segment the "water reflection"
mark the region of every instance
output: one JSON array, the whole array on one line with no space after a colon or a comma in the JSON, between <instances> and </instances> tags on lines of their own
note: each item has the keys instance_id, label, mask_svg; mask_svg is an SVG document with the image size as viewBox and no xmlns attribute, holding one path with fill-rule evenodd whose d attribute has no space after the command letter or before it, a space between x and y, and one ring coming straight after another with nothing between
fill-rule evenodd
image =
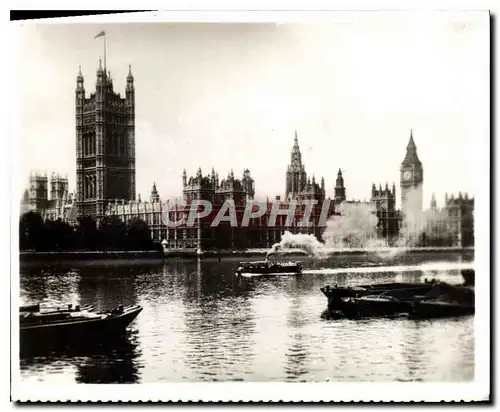
<instances>
[{"instance_id":1,"label":"water reflection","mask_svg":"<svg viewBox=\"0 0 500 412\"><path fill-rule=\"evenodd\" d=\"M308 349L310 342L307 336L303 330L306 323L306 318L302 306L302 301L300 294L296 294L291 300L287 318L287 323L289 330L289 342L286 353L286 357L287 361L284 368L285 374L288 380L297 380L308 373L307 362L308 364L309 353Z\"/></svg>"},{"instance_id":2,"label":"water reflection","mask_svg":"<svg viewBox=\"0 0 500 412\"><path fill-rule=\"evenodd\" d=\"M82 383L135 383L139 381L139 369L137 361L140 355L137 342L138 338L137 333L129 330L125 335L99 345L91 356L84 358L84 362L78 363L76 377L76 381Z\"/></svg>"},{"instance_id":3,"label":"water reflection","mask_svg":"<svg viewBox=\"0 0 500 412\"><path fill-rule=\"evenodd\" d=\"M189 260L174 259L154 262L119 262L112 264L75 262L67 265L22 267L20 279L22 302L61 306L70 303L95 305L97 310L109 309L122 304L141 304L143 311L122 336L109 343L51 349L47 352L32 353L20 359L23 378L48 380L57 375L79 382L194 382L212 380L278 381L373 380L402 381L463 380L472 379L474 372L474 341L473 318L432 322L378 319L365 321L323 320L319 316L328 303L319 288L327 284L340 285L398 281L422 281L432 268L426 271L390 272L370 272L369 267L387 266L387 262L372 256L356 256L315 262L304 260L304 269L316 268L363 267L367 271L330 274L320 271L301 275L260 278L244 278L233 276L238 259ZM451 279L459 279L458 271L446 269L446 264L440 263L436 272ZM400 263L418 265L417 257L401 258ZM427 256L419 256L420 261L426 261Z\"/></svg>"},{"instance_id":4,"label":"water reflection","mask_svg":"<svg viewBox=\"0 0 500 412\"><path fill-rule=\"evenodd\" d=\"M185 364L190 371L201 380L243 380L246 373L251 370L254 344L252 337L255 325L250 301L244 293L238 293L242 290L240 285L234 282L234 277L232 271L216 262L208 262L202 266L199 260L196 273L191 274L191 284L196 286L195 293L189 295L184 313L185 332L183 342L183 349Z\"/></svg>"},{"instance_id":5,"label":"water reflection","mask_svg":"<svg viewBox=\"0 0 500 412\"><path fill-rule=\"evenodd\" d=\"M421 322L406 322L405 327L402 328L402 337L400 346L402 358L403 358L401 363L406 366L405 377L400 380L410 381L414 381L418 380L418 372L421 368L421 365L426 363L426 358L425 344L422 340Z\"/></svg>"},{"instance_id":6,"label":"water reflection","mask_svg":"<svg viewBox=\"0 0 500 412\"><path fill-rule=\"evenodd\" d=\"M25 346L21 351L20 363L22 374L29 374L29 372L44 369L50 369L53 364L59 365L55 371L73 367L76 371L74 379L78 382L89 383L134 383L139 381L139 369L136 361L140 355L137 342L137 333L129 330L124 334L98 342L87 341L83 342L73 342L69 345L33 345Z\"/></svg>"}]
</instances>

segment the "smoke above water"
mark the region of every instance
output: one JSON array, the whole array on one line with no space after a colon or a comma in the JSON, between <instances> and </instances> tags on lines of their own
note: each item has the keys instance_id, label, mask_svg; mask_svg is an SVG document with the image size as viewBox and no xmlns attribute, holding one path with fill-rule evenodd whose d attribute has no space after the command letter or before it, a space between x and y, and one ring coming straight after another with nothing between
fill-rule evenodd
<instances>
[{"instance_id":1,"label":"smoke above water","mask_svg":"<svg viewBox=\"0 0 500 412\"><path fill-rule=\"evenodd\" d=\"M448 237L452 230L448 223L449 219L446 210L437 209L422 211L420 192L418 188L407 194L407 203L405 220L401 224L401 229L391 245L389 245L387 240L379 237L377 231L378 218L372 204L364 202L346 203L341 204L341 215L335 215L330 218L323 233L321 243L313 234L293 234L287 231L283 235L280 242L273 245L267 256L299 249L318 259L323 259L338 251L360 249L368 253L372 253L383 259L390 259L402 254L409 248L416 246L423 233L432 231L434 237Z\"/></svg>"},{"instance_id":2,"label":"smoke above water","mask_svg":"<svg viewBox=\"0 0 500 412\"><path fill-rule=\"evenodd\" d=\"M297 250L303 251L309 255L319 259L327 258L328 254L325 249L325 245L319 241L313 234L293 234L289 231L285 231L279 243L275 243L267 254L267 257L275 254Z\"/></svg>"}]
</instances>

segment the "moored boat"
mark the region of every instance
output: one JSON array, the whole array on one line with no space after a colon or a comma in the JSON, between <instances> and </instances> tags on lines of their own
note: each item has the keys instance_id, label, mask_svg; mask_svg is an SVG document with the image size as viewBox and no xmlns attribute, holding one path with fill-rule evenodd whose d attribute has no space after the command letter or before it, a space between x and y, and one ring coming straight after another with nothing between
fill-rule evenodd
<instances>
[{"instance_id":1,"label":"moored boat","mask_svg":"<svg viewBox=\"0 0 500 412\"><path fill-rule=\"evenodd\" d=\"M389 290L376 290L362 289L357 296L340 296L339 290L332 288L336 294L329 294L327 290L322 292L329 296L328 311L332 313L338 318L342 317L354 319L369 317L391 317L404 315L411 319L425 319L474 314L474 289L470 287L452 285L442 282L429 282L425 284L411 284L411 287L403 288L394 287Z\"/></svg>"},{"instance_id":2,"label":"moored boat","mask_svg":"<svg viewBox=\"0 0 500 412\"><path fill-rule=\"evenodd\" d=\"M346 298L360 298L366 296L378 296L384 293L387 298L391 293L394 298L397 291L402 291L399 296L411 296L426 293L432 289L436 283L434 280L428 281L427 280L423 283L406 283L400 282L373 284L367 284L355 286L340 287L336 285L332 287L328 285L320 289L327 298L328 302L328 308L331 310L338 310L345 306L344 305Z\"/></svg>"},{"instance_id":3,"label":"moored boat","mask_svg":"<svg viewBox=\"0 0 500 412\"><path fill-rule=\"evenodd\" d=\"M68 304L67 307L49 308L42 308L38 302L37 304L25 305L20 306L19 311L22 312L33 312L43 314L57 313L68 312L90 312L95 309L94 305L81 305L83 306L77 305L73 306L72 304Z\"/></svg>"},{"instance_id":4,"label":"moored boat","mask_svg":"<svg viewBox=\"0 0 500 412\"><path fill-rule=\"evenodd\" d=\"M465 269L461 271L461 274L464 280L464 286L474 286L475 284L475 270L473 269Z\"/></svg>"},{"instance_id":5,"label":"moored boat","mask_svg":"<svg viewBox=\"0 0 500 412\"><path fill-rule=\"evenodd\" d=\"M279 262L264 260L266 261L241 262L239 267L237 268L236 273L237 275L248 274L258 274L262 275L269 274L276 274L285 273L298 274L302 273L302 266L300 262Z\"/></svg>"},{"instance_id":6,"label":"moored boat","mask_svg":"<svg viewBox=\"0 0 500 412\"><path fill-rule=\"evenodd\" d=\"M124 307L122 306L110 311L97 313L90 311L54 311L46 313L28 312L20 312L20 337L21 343L49 343L54 340L59 340L90 339L90 337L95 337L100 338L104 336L123 332L128 325L133 321L142 310L140 305Z\"/></svg>"},{"instance_id":7,"label":"moored boat","mask_svg":"<svg viewBox=\"0 0 500 412\"><path fill-rule=\"evenodd\" d=\"M453 317L469 315L473 315L475 312L475 306L449 302L431 301L420 301L415 303L408 315L408 319L431 319L449 317Z\"/></svg>"},{"instance_id":8,"label":"moored boat","mask_svg":"<svg viewBox=\"0 0 500 412\"><path fill-rule=\"evenodd\" d=\"M409 319L426 319L461 316L466 315L471 315L475 313L475 294L472 288L465 286L454 286L442 284L439 289L431 291L426 295L426 299L422 299L412 302L412 306L409 312Z\"/></svg>"}]
</instances>

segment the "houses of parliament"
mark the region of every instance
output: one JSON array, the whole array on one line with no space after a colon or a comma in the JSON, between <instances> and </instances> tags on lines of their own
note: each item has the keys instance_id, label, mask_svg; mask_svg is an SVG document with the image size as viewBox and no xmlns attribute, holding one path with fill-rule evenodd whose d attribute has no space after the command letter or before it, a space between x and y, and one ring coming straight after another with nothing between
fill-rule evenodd
<instances>
[{"instance_id":1,"label":"houses of parliament","mask_svg":"<svg viewBox=\"0 0 500 412\"><path fill-rule=\"evenodd\" d=\"M105 216L116 216L126 223L134 218L140 218L149 225L153 239L171 249L196 248L200 250L215 248L227 248L238 249L268 247L279 241L284 231L313 234L320 240L325 228L318 225L322 206L325 201L329 204L327 216L342 215L342 208L361 201L348 200L341 168L337 170L333 199L326 198L325 179L308 175L303 164L297 131L293 137L290 160L284 176L285 186L284 196L266 200L267 209L261 217L251 220L248 227L231 227L228 222L212 228L210 224L226 199L234 199L238 218L241 219L247 203L255 199L255 183L248 169L244 169L241 177L235 177L233 170L223 179L213 168L209 174L204 174L200 168L189 178L185 169L182 175L183 199L186 206L169 207L168 215L174 221L189 214L191 200L196 199L209 200L214 207L210 215L196 221L194 226L167 227L163 222L166 201L162 200L153 181L149 199L136 198L135 137L135 92L134 77L129 65L124 96L114 91L111 73L100 61L96 72L95 89L87 96L84 84L84 77L80 69L76 77L75 99L76 147L76 193L70 193L67 178L52 173L50 183L46 174L32 174L21 203L21 212L33 211L41 214L44 219L60 219L75 225L81 216L91 216L98 221ZM422 198L424 179L423 165L419 158L413 132L410 132L406 153L400 166L400 182L401 210L396 210L396 184L372 185L368 205L378 219L376 235L383 238L394 239L404 233L415 233L413 226L420 224L418 216L430 227L423 228L424 241L431 245L440 232L447 231L446 246L470 246L474 244L473 212L475 200L465 195L445 196L445 206L438 211L434 195L429 209L424 210ZM298 203L291 225L285 221L286 216L278 214L275 226L269 225L270 213L275 203L285 209L291 200ZM311 214L311 225L304 227L297 224L304 215L304 201L317 200Z\"/></svg>"}]
</instances>

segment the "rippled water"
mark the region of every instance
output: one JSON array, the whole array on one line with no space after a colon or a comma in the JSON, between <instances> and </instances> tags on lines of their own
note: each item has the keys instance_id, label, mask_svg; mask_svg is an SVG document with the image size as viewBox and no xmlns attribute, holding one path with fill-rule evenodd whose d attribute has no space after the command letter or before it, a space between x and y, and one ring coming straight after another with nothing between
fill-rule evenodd
<instances>
[{"instance_id":1,"label":"rippled water","mask_svg":"<svg viewBox=\"0 0 500 412\"><path fill-rule=\"evenodd\" d=\"M112 308L122 304L140 304L145 309L130 326L126 336L106 346L92 345L84 349L66 350L42 356L22 357L21 372L23 380L46 381L73 381L91 383L138 382L225 381L230 380L263 381L465 381L474 379L474 342L473 317L424 321L411 321L403 319L327 320L321 317L327 303L319 288L327 284L345 284L390 281L420 281L424 278L439 277L450 282L461 283L459 268L472 266L463 256L422 255L417 257L406 256L390 262L367 256L338 257L322 262L304 261L305 273L301 276L238 278L233 275L239 261L232 259L195 261L175 260L160 262L74 262L64 265L46 265L22 264L21 269L21 299L24 304L40 302L47 306L59 306L67 303L94 304L98 310Z\"/></svg>"}]
</instances>

